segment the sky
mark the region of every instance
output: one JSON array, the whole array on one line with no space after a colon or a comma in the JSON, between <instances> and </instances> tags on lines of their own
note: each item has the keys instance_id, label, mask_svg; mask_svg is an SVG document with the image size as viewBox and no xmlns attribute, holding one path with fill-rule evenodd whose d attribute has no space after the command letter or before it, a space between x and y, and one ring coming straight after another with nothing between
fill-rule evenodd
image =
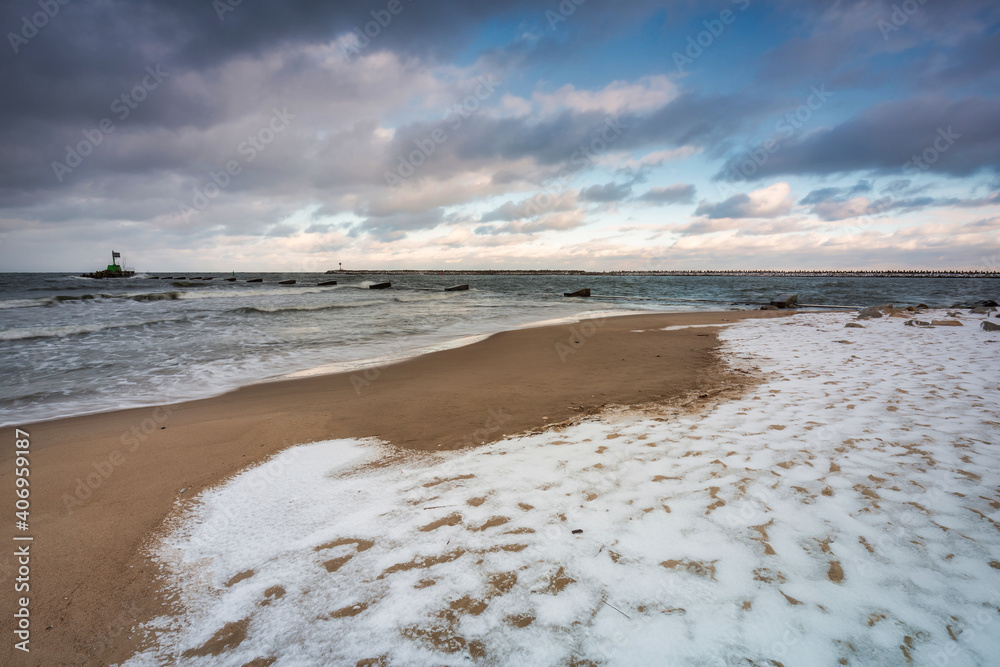
<instances>
[{"instance_id":1,"label":"sky","mask_svg":"<svg viewBox=\"0 0 1000 667\"><path fill-rule=\"evenodd\" d=\"M0 82L0 271L81 271L102 268L116 249L139 271L322 271L328 269L585 269L589 270L938 268L1000 270L1000 4L992 0L945 2L937 0L809 2L744 0L674 2L383 0L334 2L211 0L11 0L0 6Z\"/></svg>"}]
</instances>

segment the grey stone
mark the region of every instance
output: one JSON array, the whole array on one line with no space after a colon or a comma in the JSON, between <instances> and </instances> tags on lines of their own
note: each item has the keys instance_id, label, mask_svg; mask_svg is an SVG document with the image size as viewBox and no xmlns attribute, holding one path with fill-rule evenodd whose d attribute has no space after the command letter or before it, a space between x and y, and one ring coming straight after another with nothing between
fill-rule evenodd
<instances>
[{"instance_id":1,"label":"grey stone","mask_svg":"<svg viewBox=\"0 0 1000 667\"><path fill-rule=\"evenodd\" d=\"M982 328L987 331L1000 331L1000 325L988 321L984 321L980 324Z\"/></svg>"},{"instance_id":2,"label":"grey stone","mask_svg":"<svg viewBox=\"0 0 1000 667\"><path fill-rule=\"evenodd\" d=\"M798 295L796 294L782 294L769 303L780 308L791 308L796 306Z\"/></svg>"},{"instance_id":3,"label":"grey stone","mask_svg":"<svg viewBox=\"0 0 1000 667\"><path fill-rule=\"evenodd\" d=\"M883 316L881 310L876 306L871 306L861 310L856 318L861 319L880 318Z\"/></svg>"}]
</instances>

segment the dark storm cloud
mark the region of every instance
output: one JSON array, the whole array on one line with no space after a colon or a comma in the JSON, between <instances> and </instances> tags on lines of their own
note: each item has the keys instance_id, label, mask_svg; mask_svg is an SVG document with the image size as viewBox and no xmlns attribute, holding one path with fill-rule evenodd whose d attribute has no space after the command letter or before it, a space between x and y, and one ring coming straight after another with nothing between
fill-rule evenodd
<instances>
[{"instance_id":1,"label":"dark storm cloud","mask_svg":"<svg viewBox=\"0 0 1000 667\"><path fill-rule=\"evenodd\" d=\"M704 201L699 205L695 212L695 215L703 215L711 219L728 218L737 218L750 217L749 210L751 203L750 197L746 194L741 193L732 196L721 202L715 203Z\"/></svg>"},{"instance_id":2,"label":"dark storm cloud","mask_svg":"<svg viewBox=\"0 0 1000 667\"><path fill-rule=\"evenodd\" d=\"M387 11L391 2L242 2L198 0L87 3L79 0L62 4L52 0L55 14L38 21L40 28L31 26L31 18L41 11L37 0L0 3L0 31L6 36L0 52L0 86L6 97L0 108L0 205L11 205L11 199L24 192L66 189L53 179L50 161L64 157L65 145L81 142L81 131L94 132L103 117L114 122L115 142L126 134L154 133L190 127L205 130L245 114L240 97L253 104L253 93L235 94L221 78L222 68L240 58L254 59L279 50L291 51L308 44L327 44L335 37L379 19L384 23L367 46L358 45L361 55L387 49L399 55L439 60L464 47L476 32L469 27L485 19L528 10L540 20L542 14L524 0L507 0L485 4L451 0L429 3L400 0L397 15ZM93 179L107 172L159 172L184 169L203 162L207 168L215 164L165 140L153 151L142 151L141 156L116 156L104 146L87 160ZM288 58L267 82L258 74L259 90L273 92L315 63ZM120 101L143 82L148 66L166 73L157 89L144 91L150 102ZM358 92L344 82L328 81L323 94L349 99ZM127 121L121 117L116 109L127 109Z\"/></svg>"},{"instance_id":3,"label":"dark storm cloud","mask_svg":"<svg viewBox=\"0 0 1000 667\"><path fill-rule=\"evenodd\" d=\"M654 187L639 197L640 201L658 205L693 203L696 190L695 186L690 184L678 183L670 186L660 187Z\"/></svg>"},{"instance_id":4,"label":"dark storm cloud","mask_svg":"<svg viewBox=\"0 0 1000 667\"><path fill-rule=\"evenodd\" d=\"M625 183L619 184L614 182L610 182L602 185L597 184L584 188L580 192L580 199L587 201L605 203L622 201L631 195L632 189L632 183Z\"/></svg>"},{"instance_id":5,"label":"dark storm cloud","mask_svg":"<svg viewBox=\"0 0 1000 667\"><path fill-rule=\"evenodd\" d=\"M705 216L710 219L741 218L773 218L782 216L788 213L794 201L790 194L790 186L786 183L777 183L765 188L754 191L748 194L738 193L718 203L713 203L706 200L701 201L694 215Z\"/></svg>"},{"instance_id":6,"label":"dark storm cloud","mask_svg":"<svg viewBox=\"0 0 1000 667\"><path fill-rule=\"evenodd\" d=\"M200 55L205 64L200 70L188 69L194 58L178 55L199 39L180 30L172 44L155 29L142 30L153 18L126 13L123 17L83 17L79 27L94 39L106 38L105 55L73 53L82 37L72 32L59 50L31 42L15 60L15 67L5 71L11 87L21 92L13 104L3 106L9 121L0 126L0 206L15 206L39 192L64 192L77 183L147 173L167 188L178 179L162 178L169 173L196 182L229 158L242 138L213 130L246 116L257 102L253 90L301 103L296 111L333 99L345 106L357 101L356 115L397 104L398 100L375 100L359 75L316 73L299 56L289 56L272 72L268 62L249 61L235 74L225 71L225 59L269 44L263 37L257 42L236 39L227 52L218 47ZM452 117L398 127L389 146L372 146L375 119L322 139L317 151L314 138L307 149L312 161L299 160L279 174L250 173L237 179L227 194L254 189L261 181L273 189L275 183L295 181L321 187L352 184L383 185L384 174L395 170L433 130L445 127L449 141L416 174L416 179L457 173L501 159L515 160L528 156L542 165L588 168L594 155L589 147L622 149L644 144L644 137L669 135L658 116L634 119L637 125L626 138L631 121L595 113L566 111L559 115L537 118ZM87 136L102 138L85 162L86 175L58 173L54 162L67 163L71 150ZM141 90L144 100L126 107L120 100L148 80L147 67L162 73L154 88ZM170 24L188 25L191 15L182 4L176 18L157 5L150 5L150 14ZM136 24L135 33L149 37L143 48L123 33L131 20ZM680 136L701 134L667 118L669 129ZM196 141L176 141L178 133L203 133ZM717 108L718 127L725 127L723 104L705 103ZM112 134L96 132L103 119L109 119ZM55 60L51 67L40 67L43 56ZM112 112L114 108L127 110L127 119ZM62 30L54 20L47 35ZM496 91L495 85L483 99L484 105ZM115 67L102 68L105 56ZM358 158L349 163L341 158L354 154ZM304 141L288 145L304 150ZM371 163L382 159L385 169Z\"/></svg>"},{"instance_id":7,"label":"dark storm cloud","mask_svg":"<svg viewBox=\"0 0 1000 667\"><path fill-rule=\"evenodd\" d=\"M752 90L744 90L730 94L700 94L696 92L685 92L670 103L653 112L647 117L637 120L634 127L625 134L622 142L629 147L643 146L657 142L666 142L674 146L695 145L712 147L730 140L733 135L782 108L783 101L761 97Z\"/></svg>"},{"instance_id":8,"label":"dark storm cloud","mask_svg":"<svg viewBox=\"0 0 1000 667\"><path fill-rule=\"evenodd\" d=\"M950 207L975 208L1000 204L1000 193L985 197L973 198L939 197L924 196L920 197L910 197L898 199L887 197L876 200L870 204L867 212L871 214L882 213L890 211L912 211L930 208Z\"/></svg>"},{"instance_id":9,"label":"dark storm cloud","mask_svg":"<svg viewBox=\"0 0 1000 667\"><path fill-rule=\"evenodd\" d=\"M955 101L939 91L996 80L997 33L982 24L997 14L989 3L925 4L900 32L883 41L872 18L891 9L891 2L800 3L777 0L777 9L803 28L792 41L765 21L776 48L763 59L756 84L719 93L717 84L698 89L695 80L676 80L678 95L656 110L615 116L572 108L553 112L497 111L503 94L524 95L513 86L520 69L556 62L579 90L602 85L574 77L599 44L639 25L673 27L733 5L731 1L615 4L503 0L493 3L400 0L398 14L386 14L390 0L323 3L187 0L69 1L15 52L7 37L0 56L0 207L10 219L89 225L110 218L207 236L214 230L258 235L291 232L274 224L309 202L328 215L353 210L363 221L352 228L387 240L443 223L442 205L516 191L525 183L544 183L560 170L579 172L595 166L604 153L692 146L717 159L760 122L786 109L790 81L829 71L843 87L891 83L904 89L922 81L925 99L874 106L838 126L794 139L757 173L833 173L856 170L899 171L911 155L933 146L939 129L952 127L960 137L927 168L957 175L997 168L999 108L993 97L968 97ZM404 179L414 190L481 169L494 182L468 194L406 200L404 214L384 180L437 130L445 129L447 138ZM430 121L420 95L455 96L442 105L459 103L476 89L405 83L470 68L470 58L484 75L512 80L493 87L467 116L442 113ZM529 233L578 226L580 217L527 217L511 201L482 217L484 233ZM939 47L950 33L963 41L888 76L867 58L905 49L895 37ZM252 164L239 149L248 135L263 128L272 107L287 104L296 119ZM106 117L115 124L80 168L59 180L52 166ZM233 158L241 167L206 209L186 218L171 217L178 204L190 201ZM0 32L18 34L24 17L39 12L38 0L20 0L0 4ZM379 19L384 22L369 43L357 42L345 68L333 39ZM650 190L636 200L652 204L693 202L694 185ZM634 182L586 187L578 199L599 202L621 201ZM908 191L889 205L909 210L943 201ZM749 201L728 200L710 205L712 215L753 213ZM859 193L816 191L815 197L842 204ZM471 54L464 50L490 30L490 50ZM573 197L545 212L570 212L577 204ZM373 64L357 57L378 52L386 57ZM146 101L123 102L141 88ZM509 37L498 36L506 21L512 26ZM399 79L378 78L391 70Z\"/></svg>"},{"instance_id":10,"label":"dark storm cloud","mask_svg":"<svg viewBox=\"0 0 1000 667\"><path fill-rule=\"evenodd\" d=\"M113 99L134 87L147 65L159 66L177 78L190 71L206 72L210 78L212 69L241 55L256 55L283 44L322 42L373 20L370 12L385 13L387 4L355 1L328 3L294 1L261 3L243 2L219 16L214 6L227 3L201 0L88 3L84 2L52 3L59 10L39 28L24 28L23 19L41 11L36 0L0 4L0 28L6 36L0 54L0 85L4 91L15 91L0 108L0 127L9 128L12 122L38 123L30 135L37 145L46 139L46 126L77 125L109 115L108 108ZM515 1L488 4L453 2L420 3L401 0L401 9L371 42L367 49L391 49L410 54L461 48L468 25L488 15L501 14L520 5ZM225 100L214 98L211 89L191 91L175 85L169 94L161 94L157 103L135 108L129 124L176 127L188 124L210 124L229 112Z\"/></svg>"},{"instance_id":11,"label":"dark storm cloud","mask_svg":"<svg viewBox=\"0 0 1000 667\"><path fill-rule=\"evenodd\" d=\"M7 36L0 52L0 85L4 91L19 91L0 107L0 121L35 119L56 123L102 117L111 98L132 87L137 73L147 64L158 64L178 75L190 71L207 71L239 56L254 56L285 45L326 44L335 36L358 31L363 34L346 53L358 56L380 50L439 61L463 49L476 34L474 27L487 20L521 17L524 26L540 34L539 44L554 42L557 35L545 18L546 7L524 0L499 0L487 3L440 0L428 2L405 0L345 0L331 3L300 0L261 2L226 0L153 0L53 3L58 11L39 28L24 29L22 20L40 12L37 0L21 0L0 4L0 29ZM175 91L172 98L136 112L136 120L173 128L188 123L212 123L226 109L209 94ZM610 25L605 14L614 13L619 26L635 19L636 14L595 8L573 12L571 29L574 39L595 38L601 26L607 39ZM571 50L565 43L558 47L562 58Z\"/></svg>"},{"instance_id":12,"label":"dark storm cloud","mask_svg":"<svg viewBox=\"0 0 1000 667\"><path fill-rule=\"evenodd\" d=\"M935 88L950 87L972 84L983 90L990 86L995 88L1000 79L1000 70L996 67L1000 59L1000 32L994 27L992 33L980 38L963 40L943 65L926 71L919 82L924 86L931 86Z\"/></svg>"},{"instance_id":13,"label":"dark storm cloud","mask_svg":"<svg viewBox=\"0 0 1000 667\"><path fill-rule=\"evenodd\" d=\"M382 216L370 216L362 221L352 229L352 235L362 231L384 240L392 240L404 237L407 232L433 228L444 222L444 212L441 208L437 208L418 213L399 213Z\"/></svg>"},{"instance_id":14,"label":"dark storm cloud","mask_svg":"<svg viewBox=\"0 0 1000 667\"><path fill-rule=\"evenodd\" d=\"M758 167L754 178L764 178L782 174L830 174L866 170L882 173L902 173L912 177L927 172L966 176L981 170L1000 171L1000 98L967 97L956 101L940 98L921 98L879 104L832 128L818 131L787 142ZM742 180L739 163L744 157L739 156L727 162L715 178L726 180Z\"/></svg>"},{"instance_id":15,"label":"dark storm cloud","mask_svg":"<svg viewBox=\"0 0 1000 667\"><path fill-rule=\"evenodd\" d=\"M240 54L259 52L277 44L325 42L335 35L358 30L375 36L363 36L357 45L360 51L386 49L418 55L447 55L465 45L464 29L486 18L502 16L533 5L525 0L501 0L489 3L467 3L460 0L440 0L431 3L408 0L342 0L334 3L299 0L255 2L188 0L116 1L100 3L69 2L15 54L9 51L7 56L33 65L39 71L70 65L72 71L124 71L132 63L121 56L168 59L179 68L202 68ZM4 3L0 13L0 26L6 31L20 32L23 16L35 14L39 8L35 0ZM375 20L381 25L367 26Z\"/></svg>"},{"instance_id":16,"label":"dark storm cloud","mask_svg":"<svg viewBox=\"0 0 1000 667\"><path fill-rule=\"evenodd\" d=\"M507 222L535 218L547 213L555 213L576 210L576 196L574 191L568 191L553 195L547 192L545 196L534 195L517 202L509 200L503 204L483 214L478 220L483 223L502 221Z\"/></svg>"},{"instance_id":17,"label":"dark storm cloud","mask_svg":"<svg viewBox=\"0 0 1000 667\"><path fill-rule=\"evenodd\" d=\"M434 152L411 171L415 179L459 173L500 160L513 161L529 157L541 165L563 168L573 171L592 166L597 158L607 152L644 148L656 144L678 147L687 145L712 146L779 108L780 101L760 99L750 92L725 95L704 95L684 93L661 107L645 114L628 113L612 114L566 110L541 118L534 116L499 117L473 112L464 117L448 113L443 120L417 122L399 127L385 153L384 171L394 176L421 159L418 154L436 132L443 132L447 139L434 146Z\"/></svg>"},{"instance_id":18,"label":"dark storm cloud","mask_svg":"<svg viewBox=\"0 0 1000 667\"><path fill-rule=\"evenodd\" d=\"M859 189L860 185L869 185L864 182L851 188L824 188L810 192L800 203L811 206L811 212L823 221L834 221L858 217L871 217L893 212L905 213L932 208L975 208L1000 204L1000 193L995 193L989 196L964 198L950 197L918 196L926 187L909 187L910 181L905 179L891 183L888 187L881 190L883 195L873 201L860 195L866 192L871 192L872 188Z\"/></svg>"},{"instance_id":19,"label":"dark storm cloud","mask_svg":"<svg viewBox=\"0 0 1000 667\"><path fill-rule=\"evenodd\" d=\"M996 41L995 24L1000 18L1000 5L990 0L961 0L945 3L923 1L903 3L896 0L852 0L834 3L789 1L779 2L782 15L803 27L802 33L780 43L761 56L756 83L763 86L811 84L816 82L817 73L839 89L848 83L869 87L893 83L925 91L930 80L939 89L959 86L981 75L995 77ZM929 46L937 47L934 58L916 58L909 62L879 62L876 58L886 58L915 47L925 49Z\"/></svg>"},{"instance_id":20,"label":"dark storm cloud","mask_svg":"<svg viewBox=\"0 0 1000 667\"><path fill-rule=\"evenodd\" d=\"M557 164L569 161L574 152L578 152L605 129L607 115L591 112L579 113L567 110L557 115L539 120L534 117L511 117L501 118L480 114L470 116L465 119L449 116L447 122L426 122L414 123L398 129L391 145L386 152L389 162L386 167L390 169L396 167L400 158L409 155L436 130L444 128L448 133L448 138L417 172L418 176L429 170L440 169L447 171L459 168L460 163L490 162L498 158L512 161L530 156L542 164Z\"/></svg>"},{"instance_id":21,"label":"dark storm cloud","mask_svg":"<svg viewBox=\"0 0 1000 667\"><path fill-rule=\"evenodd\" d=\"M817 189L809 192L806 196L801 199L799 203L808 205L821 203L828 201L842 201L857 195L871 192L872 188L872 184L868 181L860 181L852 187L829 187Z\"/></svg>"}]
</instances>

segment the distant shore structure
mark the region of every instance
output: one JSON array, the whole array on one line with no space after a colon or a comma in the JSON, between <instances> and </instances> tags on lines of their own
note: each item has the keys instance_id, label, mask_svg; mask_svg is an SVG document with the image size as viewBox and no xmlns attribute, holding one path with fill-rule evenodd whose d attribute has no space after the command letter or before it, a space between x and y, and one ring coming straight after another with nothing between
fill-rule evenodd
<instances>
[{"instance_id":1,"label":"distant shore structure","mask_svg":"<svg viewBox=\"0 0 1000 667\"><path fill-rule=\"evenodd\" d=\"M513 269L420 270L409 269L356 269L346 273L369 275L515 275L628 276L696 276L719 277L731 276L766 277L939 277L975 277L1000 278L1000 270L941 270L925 269L921 270L889 269L854 270L662 270L629 270L607 271ZM332 269L324 272L328 274L344 272Z\"/></svg>"},{"instance_id":2,"label":"distant shore structure","mask_svg":"<svg viewBox=\"0 0 1000 667\"><path fill-rule=\"evenodd\" d=\"M120 265L116 260L122 257L121 253L112 250L112 263L108 265L105 270L100 270L95 272L82 274L83 277L98 279L111 278L124 278L133 277L135 274L134 268L124 266L124 258Z\"/></svg>"}]
</instances>

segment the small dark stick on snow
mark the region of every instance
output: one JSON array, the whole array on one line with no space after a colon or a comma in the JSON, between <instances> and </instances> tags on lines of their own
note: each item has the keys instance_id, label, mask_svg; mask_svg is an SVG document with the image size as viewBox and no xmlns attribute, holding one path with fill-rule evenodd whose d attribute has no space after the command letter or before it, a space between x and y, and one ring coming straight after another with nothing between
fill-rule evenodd
<instances>
[{"instance_id":1,"label":"small dark stick on snow","mask_svg":"<svg viewBox=\"0 0 1000 667\"><path fill-rule=\"evenodd\" d=\"M629 616L616 607L615 607L609 603L608 604L606 600L602 600L603 603L616 611L617 611L625 617L630 619L630 616Z\"/></svg>"}]
</instances>

